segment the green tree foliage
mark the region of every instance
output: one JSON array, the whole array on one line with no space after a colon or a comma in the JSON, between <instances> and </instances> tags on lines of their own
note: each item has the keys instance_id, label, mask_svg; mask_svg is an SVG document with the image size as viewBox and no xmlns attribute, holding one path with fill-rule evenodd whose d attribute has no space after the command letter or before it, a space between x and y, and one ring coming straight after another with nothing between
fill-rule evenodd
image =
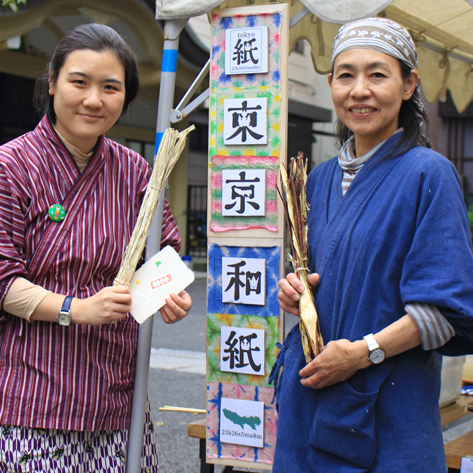
<instances>
[{"instance_id":1,"label":"green tree foliage","mask_svg":"<svg viewBox=\"0 0 473 473\"><path fill-rule=\"evenodd\" d=\"M26 4L26 0L2 0L2 6L9 6L14 13L18 12L18 5L21 4Z\"/></svg>"}]
</instances>

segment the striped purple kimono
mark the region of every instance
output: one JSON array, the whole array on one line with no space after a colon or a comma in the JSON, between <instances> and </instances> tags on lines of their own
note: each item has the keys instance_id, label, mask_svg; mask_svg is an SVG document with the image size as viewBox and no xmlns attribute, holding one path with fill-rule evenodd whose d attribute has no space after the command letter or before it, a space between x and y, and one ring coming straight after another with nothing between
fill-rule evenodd
<instances>
[{"instance_id":1,"label":"striped purple kimono","mask_svg":"<svg viewBox=\"0 0 473 473\"><path fill-rule=\"evenodd\" d=\"M0 147L0 298L2 302L16 276L23 276L32 282L56 293L86 298L111 285L120 265L123 253L132 233L151 171L144 159L131 150L104 137L100 138L93 155L84 172L80 173L73 159L54 131L45 116L36 129ZM0 315L0 424L48 429L86 431L123 430L129 427L138 325L130 315L115 324L98 326L76 325L65 327L49 322L29 322L2 311ZM163 229L162 245L170 244L179 250L180 241L172 214L166 201ZM48 208L54 204L61 204L67 214L62 222L54 222L48 216Z\"/></svg>"}]
</instances>

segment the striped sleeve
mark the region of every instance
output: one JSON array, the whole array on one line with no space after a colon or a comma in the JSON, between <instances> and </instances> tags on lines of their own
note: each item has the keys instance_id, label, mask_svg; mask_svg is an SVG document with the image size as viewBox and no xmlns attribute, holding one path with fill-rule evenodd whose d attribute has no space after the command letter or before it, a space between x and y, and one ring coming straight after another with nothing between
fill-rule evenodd
<instances>
[{"instance_id":1,"label":"striped sleeve","mask_svg":"<svg viewBox=\"0 0 473 473\"><path fill-rule=\"evenodd\" d=\"M2 307L4 298L16 277L21 274L26 274L26 268L27 264L24 252L24 234L25 222L23 216L22 208L23 204L12 188L13 177L6 171L4 166L0 166L0 304Z\"/></svg>"},{"instance_id":2,"label":"striped sleeve","mask_svg":"<svg viewBox=\"0 0 473 473\"><path fill-rule=\"evenodd\" d=\"M442 346L450 340L455 334L453 327L447 320L436 306L423 303L410 303L405 305L405 309L407 313L411 318L418 329L421 340L421 345L424 350L430 350L438 348Z\"/></svg>"},{"instance_id":3,"label":"striped sleeve","mask_svg":"<svg viewBox=\"0 0 473 473\"><path fill-rule=\"evenodd\" d=\"M172 213L167 199L166 198L164 203L163 218L162 226L161 243L161 248L162 248L168 245L174 248L178 253L181 248L181 241L176 222Z\"/></svg>"}]
</instances>

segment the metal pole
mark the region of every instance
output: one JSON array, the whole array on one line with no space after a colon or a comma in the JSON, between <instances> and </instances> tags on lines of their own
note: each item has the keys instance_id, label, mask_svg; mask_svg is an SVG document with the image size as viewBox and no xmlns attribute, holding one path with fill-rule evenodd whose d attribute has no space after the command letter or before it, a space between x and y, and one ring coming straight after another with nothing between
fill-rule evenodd
<instances>
[{"instance_id":1,"label":"metal pole","mask_svg":"<svg viewBox=\"0 0 473 473\"><path fill-rule=\"evenodd\" d=\"M126 473L141 473L141 460L143 444L143 436L149 372L152 332L154 315L139 326L135 375L131 416L126 463ZM164 32L164 43L159 96L155 146L155 159L165 130L170 126L170 115L173 104L179 37L180 33L188 20L182 20L166 21ZM163 211L164 205L164 192L160 198L160 202L153 218L147 242L146 260L160 250Z\"/></svg>"}]
</instances>

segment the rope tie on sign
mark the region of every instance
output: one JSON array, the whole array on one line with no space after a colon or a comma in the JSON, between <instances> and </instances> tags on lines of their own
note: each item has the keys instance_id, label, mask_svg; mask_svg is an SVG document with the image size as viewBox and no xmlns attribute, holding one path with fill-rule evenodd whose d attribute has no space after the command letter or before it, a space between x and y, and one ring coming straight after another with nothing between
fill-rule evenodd
<instances>
[{"instance_id":1,"label":"rope tie on sign","mask_svg":"<svg viewBox=\"0 0 473 473\"><path fill-rule=\"evenodd\" d=\"M439 97L438 97L440 101L446 101L447 95L447 83L448 77L450 73L450 62L448 56L455 47L444 50L438 64L440 69L445 69L444 75L442 81L441 87L439 93Z\"/></svg>"},{"instance_id":2,"label":"rope tie on sign","mask_svg":"<svg viewBox=\"0 0 473 473\"><path fill-rule=\"evenodd\" d=\"M447 49L446 49L442 52L442 56L440 60L439 61L439 67L442 69L448 65L449 65L449 61L448 56L452 51L452 50L456 48L458 46L454 46L454 47Z\"/></svg>"},{"instance_id":3,"label":"rope tie on sign","mask_svg":"<svg viewBox=\"0 0 473 473\"><path fill-rule=\"evenodd\" d=\"M426 31L424 30L420 32L416 32L412 30L408 30L415 44L417 45L417 44L425 42L427 39L425 35L423 33Z\"/></svg>"}]
</instances>

